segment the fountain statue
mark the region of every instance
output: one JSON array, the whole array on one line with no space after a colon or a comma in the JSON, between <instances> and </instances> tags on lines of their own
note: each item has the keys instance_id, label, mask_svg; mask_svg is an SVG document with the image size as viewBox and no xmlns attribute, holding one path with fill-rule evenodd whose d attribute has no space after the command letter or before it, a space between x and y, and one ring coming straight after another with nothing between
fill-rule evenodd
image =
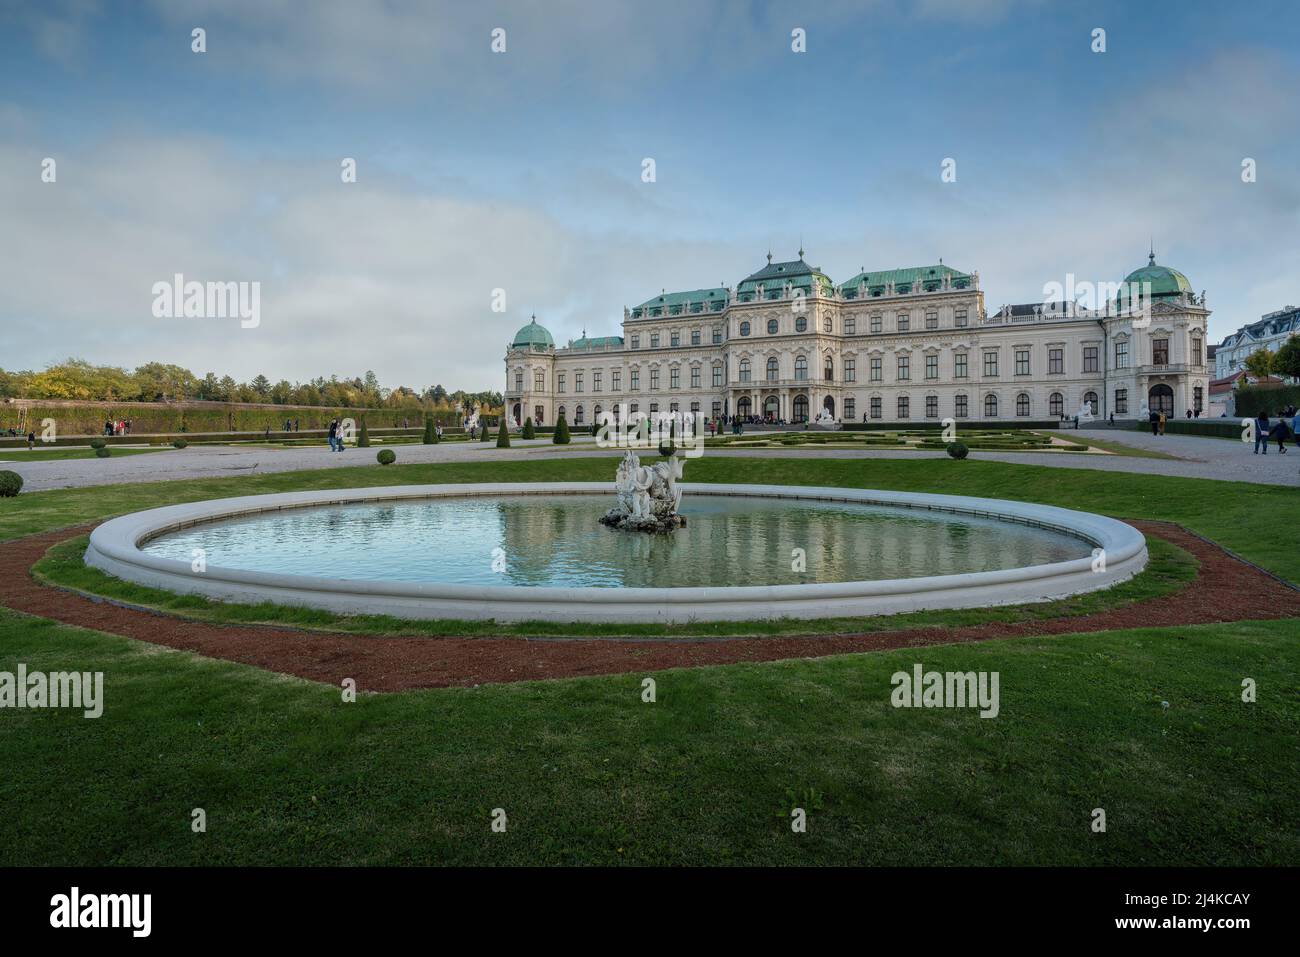
<instances>
[{"instance_id":1,"label":"fountain statue","mask_svg":"<svg viewBox=\"0 0 1300 957\"><path fill-rule=\"evenodd\" d=\"M613 528L651 532L666 532L685 525L686 519L678 513L682 492L677 482L683 475L684 460L676 455L665 456L664 460L651 466L643 466L635 452L628 450L617 471L615 481L616 505L599 521Z\"/></svg>"}]
</instances>

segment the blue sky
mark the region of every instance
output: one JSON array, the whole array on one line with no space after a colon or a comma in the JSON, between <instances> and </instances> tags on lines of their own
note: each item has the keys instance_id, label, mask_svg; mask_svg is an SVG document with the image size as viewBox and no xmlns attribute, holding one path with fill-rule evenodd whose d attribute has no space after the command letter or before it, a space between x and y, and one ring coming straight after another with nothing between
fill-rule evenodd
<instances>
[{"instance_id":1,"label":"blue sky","mask_svg":"<svg viewBox=\"0 0 1300 957\"><path fill-rule=\"evenodd\" d=\"M988 306L1041 299L1045 282L1114 281L1144 262L1147 243L1211 297L1213 339L1262 313L1298 301L1300 16L1288 3L1060 3L1008 0L779 4L685 2L438 4L266 0L0 3L0 319L7 331L2 367L36 367L72 355L130 366L155 359L238 376L301 377L375 369L387 384L498 387L504 343L534 310L559 338L616 332L623 308L667 289L734 283L762 264L765 251L791 259L799 245L832 276L937 261L980 272ZM152 284L179 272L196 279L261 281L263 323L255 330L216 320L156 320L150 311ZM358 160L358 183L340 183L341 158ZM208 53L190 52L192 27L206 28ZM57 183L39 181L44 156L58 160ZM490 52L492 28L506 29L507 53ZM1257 161L1257 182L1241 183L1241 160ZM792 53L790 31L806 30L807 53ZM940 182L941 161L956 160L957 182ZM506 289L507 312L490 310L492 289ZM1095 27L1106 29L1106 53L1090 51ZM641 182L643 158L655 159L657 182Z\"/></svg>"}]
</instances>

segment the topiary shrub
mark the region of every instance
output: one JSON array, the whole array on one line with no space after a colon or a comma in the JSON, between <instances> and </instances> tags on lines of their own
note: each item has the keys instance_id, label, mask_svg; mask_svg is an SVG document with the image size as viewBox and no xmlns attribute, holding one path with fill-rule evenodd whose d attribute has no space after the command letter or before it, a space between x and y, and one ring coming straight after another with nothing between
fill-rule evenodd
<instances>
[{"instance_id":1,"label":"topiary shrub","mask_svg":"<svg viewBox=\"0 0 1300 957\"><path fill-rule=\"evenodd\" d=\"M503 417L500 422L498 431L496 444L497 448L510 448L510 437L505 418Z\"/></svg>"},{"instance_id":2,"label":"topiary shrub","mask_svg":"<svg viewBox=\"0 0 1300 957\"><path fill-rule=\"evenodd\" d=\"M108 458L111 454L110 449L106 446L95 448L95 455L100 458Z\"/></svg>"},{"instance_id":3,"label":"topiary shrub","mask_svg":"<svg viewBox=\"0 0 1300 957\"><path fill-rule=\"evenodd\" d=\"M370 441L365 417L363 416L360 423L357 442L357 447L370 447Z\"/></svg>"},{"instance_id":4,"label":"topiary shrub","mask_svg":"<svg viewBox=\"0 0 1300 957\"><path fill-rule=\"evenodd\" d=\"M553 435L553 444L570 444L570 435L566 420L562 413L558 418Z\"/></svg>"},{"instance_id":5,"label":"topiary shrub","mask_svg":"<svg viewBox=\"0 0 1300 957\"><path fill-rule=\"evenodd\" d=\"M187 447L188 443L187 441L182 439L178 439L171 443L174 448L179 449L183 449Z\"/></svg>"},{"instance_id":6,"label":"topiary shrub","mask_svg":"<svg viewBox=\"0 0 1300 957\"><path fill-rule=\"evenodd\" d=\"M964 459L968 456L969 449L963 442L955 441L947 445L946 450L950 457L954 459Z\"/></svg>"},{"instance_id":7,"label":"topiary shrub","mask_svg":"<svg viewBox=\"0 0 1300 957\"><path fill-rule=\"evenodd\" d=\"M0 497L13 497L18 495L23 483L23 477L14 471L6 470L0 470Z\"/></svg>"},{"instance_id":8,"label":"topiary shrub","mask_svg":"<svg viewBox=\"0 0 1300 957\"><path fill-rule=\"evenodd\" d=\"M533 421L531 417L527 417L525 420L522 431L522 438L527 439L535 439L535 429Z\"/></svg>"},{"instance_id":9,"label":"topiary shrub","mask_svg":"<svg viewBox=\"0 0 1300 957\"><path fill-rule=\"evenodd\" d=\"M395 453L390 449L382 449L377 454L377 460L379 464L385 466L394 463L396 459Z\"/></svg>"},{"instance_id":10,"label":"topiary shrub","mask_svg":"<svg viewBox=\"0 0 1300 957\"><path fill-rule=\"evenodd\" d=\"M480 436L480 441L486 443L489 439L489 431L485 422L481 422L479 426Z\"/></svg>"},{"instance_id":11,"label":"topiary shrub","mask_svg":"<svg viewBox=\"0 0 1300 957\"><path fill-rule=\"evenodd\" d=\"M102 438L94 438L89 443L92 448L97 449L103 448L107 446L106 440Z\"/></svg>"},{"instance_id":12,"label":"topiary shrub","mask_svg":"<svg viewBox=\"0 0 1300 957\"><path fill-rule=\"evenodd\" d=\"M422 440L422 444L436 444L438 440L435 422L431 416L426 416L424 422L424 431Z\"/></svg>"}]
</instances>

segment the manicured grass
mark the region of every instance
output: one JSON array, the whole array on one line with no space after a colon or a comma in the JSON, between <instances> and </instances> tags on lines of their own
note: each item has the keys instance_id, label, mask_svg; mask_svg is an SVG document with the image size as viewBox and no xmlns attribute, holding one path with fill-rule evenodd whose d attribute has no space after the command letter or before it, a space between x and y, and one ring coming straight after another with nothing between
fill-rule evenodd
<instances>
[{"instance_id":1,"label":"manicured grass","mask_svg":"<svg viewBox=\"0 0 1300 957\"><path fill-rule=\"evenodd\" d=\"M95 450L89 447L81 448L76 447L66 448L43 448L39 446L29 451L25 448L17 449L0 449L0 467L24 462L75 459L96 459ZM170 447L126 447L114 445L110 447L111 457L136 455L146 453L168 451Z\"/></svg>"},{"instance_id":2,"label":"manicured grass","mask_svg":"<svg viewBox=\"0 0 1300 957\"><path fill-rule=\"evenodd\" d=\"M0 865L497 864L872 864L1252 865L1300 863L1300 807L1295 800L1299 621L1248 623L1003 641L821 659L658 672L656 704L642 703L640 675L372 695L345 704L338 689L0 611L0 669L104 671L105 714L95 721L61 709L1 713ZM919 662L928 670L999 672L1000 715L982 720L974 710L892 708L890 676ZM791 833L789 811L807 808L808 833ZM1258 682L1258 703L1240 701L1243 676ZM488 827L494 807L508 815L505 834ZM1091 832L1092 810L1106 809L1107 831ZM190 830L194 808L207 812L207 833Z\"/></svg>"},{"instance_id":3,"label":"manicured grass","mask_svg":"<svg viewBox=\"0 0 1300 957\"><path fill-rule=\"evenodd\" d=\"M1095 431L1089 430L1081 433L1077 430L1068 430L1064 431L1043 433L1055 436L1063 440L1106 451L1119 456L1173 460L1178 460L1178 456L1125 444L1121 442L1097 437Z\"/></svg>"},{"instance_id":4,"label":"manicured grass","mask_svg":"<svg viewBox=\"0 0 1300 957\"><path fill-rule=\"evenodd\" d=\"M983 496L1044 503L1120 517L1161 519L1177 522L1289 580L1300 580L1300 554L1293 523L1281 518L1300 511L1300 488L1198 479L1056 468L977 460L752 458L744 461L707 455L686 465L686 481L862 487ZM36 492L0 500L0 540L38 531L81 523L158 505L228 496L295 490L407 484L497 481L611 481L620 457L613 455L587 458L508 461L493 459L461 463L359 467Z\"/></svg>"},{"instance_id":5,"label":"manicured grass","mask_svg":"<svg viewBox=\"0 0 1300 957\"><path fill-rule=\"evenodd\" d=\"M928 611L884 616L656 625L531 622L508 624L478 621L413 621L384 616L341 616L322 611L266 603L247 605L211 601L200 596L184 595L128 583L85 565L82 558L89 538L84 536L54 546L33 570L40 580L86 593L206 622L276 624L300 628L364 634L441 636L452 635L623 636L712 637L716 636L851 633L940 626L957 627L996 622L1018 622L1087 614L1158 597L1177 590L1195 577L1198 564L1191 554L1163 540L1148 537L1149 565L1140 575L1115 587L1052 602L999 607Z\"/></svg>"}]
</instances>

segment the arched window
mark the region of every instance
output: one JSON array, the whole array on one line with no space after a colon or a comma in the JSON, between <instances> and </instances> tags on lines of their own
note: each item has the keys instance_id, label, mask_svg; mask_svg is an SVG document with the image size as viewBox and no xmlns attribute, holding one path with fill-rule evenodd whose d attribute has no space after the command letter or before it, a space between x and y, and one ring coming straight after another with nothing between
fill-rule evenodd
<instances>
[{"instance_id":1,"label":"arched window","mask_svg":"<svg viewBox=\"0 0 1300 957\"><path fill-rule=\"evenodd\" d=\"M808 399L806 395L796 395L792 402L792 416L795 423L806 421L808 417Z\"/></svg>"},{"instance_id":2,"label":"arched window","mask_svg":"<svg viewBox=\"0 0 1300 957\"><path fill-rule=\"evenodd\" d=\"M778 381L778 359L775 357L769 357L766 364L766 376L768 381Z\"/></svg>"},{"instance_id":3,"label":"arched window","mask_svg":"<svg viewBox=\"0 0 1300 957\"><path fill-rule=\"evenodd\" d=\"M566 418L566 407L562 405L558 409L558 418Z\"/></svg>"},{"instance_id":4,"label":"arched window","mask_svg":"<svg viewBox=\"0 0 1300 957\"><path fill-rule=\"evenodd\" d=\"M986 395L984 402L984 416L991 419L998 417L998 403L996 395L990 393Z\"/></svg>"},{"instance_id":5,"label":"arched window","mask_svg":"<svg viewBox=\"0 0 1300 957\"><path fill-rule=\"evenodd\" d=\"M1055 418L1060 419L1064 413L1064 403L1062 394L1058 392L1052 392L1049 397L1049 412Z\"/></svg>"},{"instance_id":6,"label":"arched window","mask_svg":"<svg viewBox=\"0 0 1300 957\"><path fill-rule=\"evenodd\" d=\"M805 332L807 329L807 318L803 316L798 316L795 321L795 326L796 332Z\"/></svg>"},{"instance_id":7,"label":"arched window","mask_svg":"<svg viewBox=\"0 0 1300 957\"><path fill-rule=\"evenodd\" d=\"M1019 393L1016 399L1016 412L1017 416L1026 417L1030 415L1031 402L1028 393Z\"/></svg>"},{"instance_id":8,"label":"arched window","mask_svg":"<svg viewBox=\"0 0 1300 957\"><path fill-rule=\"evenodd\" d=\"M769 319L767 323L767 330L768 334L773 335L778 332L778 321L775 319Z\"/></svg>"},{"instance_id":9,"label":"arched window","mask_svg":"<svg viewBox=\"0 0 1300 957\"><path fill-rule=\"evenodd\" d=\"M1088 406L1088 411L1094 415L1098 414L1099 406L1097 393L1090 391L1084 394L1084 401Z\"/></svg>"},{"instance_id":10,"label":"arched window","mask_svg":"<svg viewBox=\"0 0 1300 957\"><path fill-rule=\"evenodd\" d=\"M602 407L598 404L594 406L593 413L593 421L599 424L602 411Z\"/></svg>"},{"instance_id":11,"label":"arched window","mask_svg":"<svg viewBox=\"0 0 1300 957\"><path fill-rule=\"evenodd\" d=\"M739 364L739 381L748 383L751 379L751 365L749 359L742 359Z\"/></svg>"},{"instance_id":12,"label":"arched window","mask_svg":"<svg viewBox=\"0 0 1300 957\"><path fill-rule=\"evenodd\" d=\"M801 355L796 357L794 367L796 380L806 380L808 376L807 363L807 358Z\"/></svg>"},{"instance_id":13,"label":"arched window","mask_svg":"<svg viewBox=\"0 0 1300 957\"><path fill-rule=\"evenodd\" d=\"M740 324L739 330L741 336L750 336L750 324L747 320Z\"/></svg>"},{"instance_id":14,"label":"arched window","mask_svg":"<svg viewBox=\"0 0 1300 957\"><path fill-rule=\"evenodd\" d=\"M574 423L577 424L582 424L584 419L584 409L582 405L576 407Z\"/></svg>"}]
</instances>

